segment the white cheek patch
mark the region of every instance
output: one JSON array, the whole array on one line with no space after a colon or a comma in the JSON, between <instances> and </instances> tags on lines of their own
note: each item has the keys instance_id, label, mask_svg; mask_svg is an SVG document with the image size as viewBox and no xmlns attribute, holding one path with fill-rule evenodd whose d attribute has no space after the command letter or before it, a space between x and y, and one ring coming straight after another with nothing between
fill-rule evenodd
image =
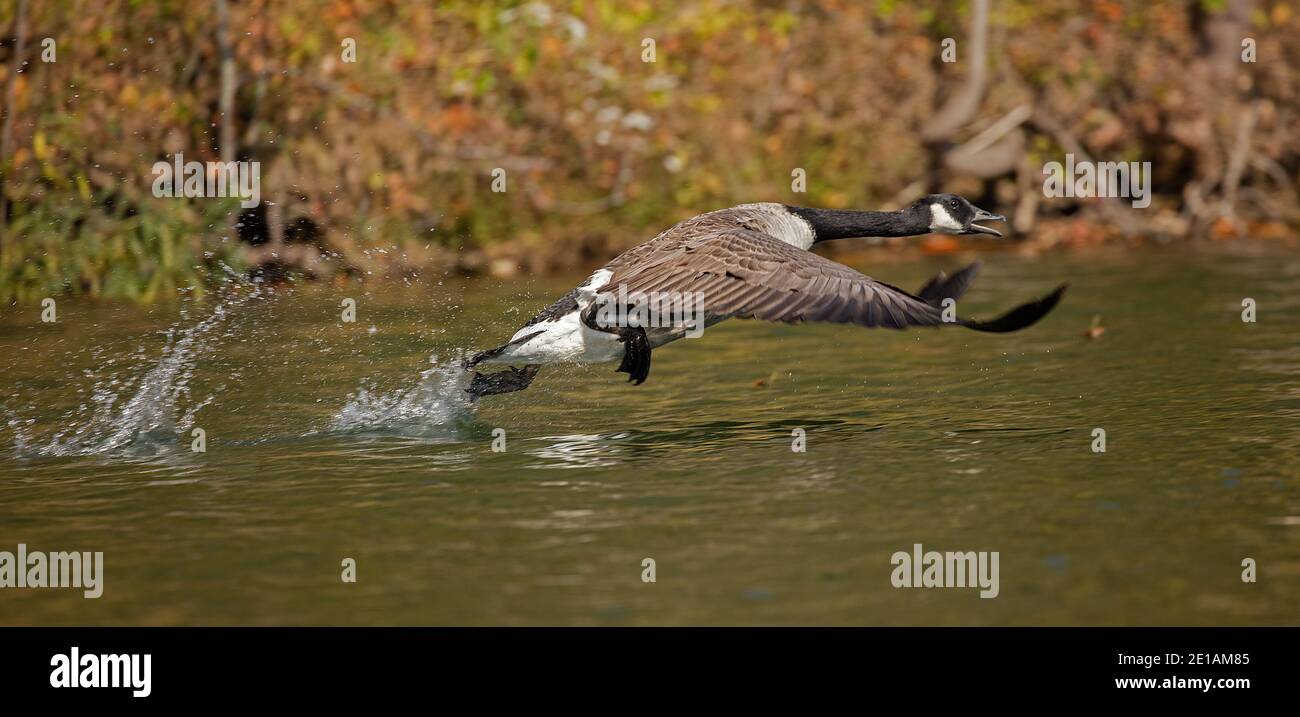
<instances>
[{"instance_id":1,"label":"white cheek patch","mask_svg":"<svg viewBox=\"0 0 1300 717\"><path fill-rule=\"evenodd\" d=\"M932 232L942 233L957 234L965 229L962 223L958 222L948 211L945 207L939 204L931 204L930 208L932 216L932 220L929 227Z\"/></svg>"}]
</instances>

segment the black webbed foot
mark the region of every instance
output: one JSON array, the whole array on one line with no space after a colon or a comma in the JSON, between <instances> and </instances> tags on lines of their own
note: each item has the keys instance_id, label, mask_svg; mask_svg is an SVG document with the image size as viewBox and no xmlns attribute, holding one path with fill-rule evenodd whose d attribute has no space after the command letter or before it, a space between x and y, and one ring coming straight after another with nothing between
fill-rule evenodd
<instances>
[{"instance_id":1,"label":"black webbed foot","mask_svg":"<svg viewBox=\"0 0 1300 717\"><path fill-rule=\"evenodd\" d=\"M485 374L476 372L466 392L476 399L484 396L514 392L524 390L529 386L539 370L540 365L528 365L521 369L511 367L506 370L489 374Z\"/></svg>"},{"instance_id":2,"label":"black webbed foot","mask_svg":"<svg viewBox=\"0 0 1300 717\"><path fill-rule=\"evenodd\" d=\"M579 316L583 323L594 330L616 334L625 346L625 353L617 372L629 373L629 382L639 385L645 381L649 374L651 359L651 350L645 330L641 327L623 327L603 326L597 323L596 319L598 303L593 303Z\"/></svg>"},{"instance_id":3,"label":"black webbed foot","mask_svg":"<svg viewBox=\"0 0 1300 717\"><path fill-rule=\"evenodd\" d=\"M623 329L619 333L620 339L625 345L625 354L617 371L628 373L630 382L639 385L645 381L649 374L651 361L651 349L643 327Z\"/></svg>"}]
</instances>

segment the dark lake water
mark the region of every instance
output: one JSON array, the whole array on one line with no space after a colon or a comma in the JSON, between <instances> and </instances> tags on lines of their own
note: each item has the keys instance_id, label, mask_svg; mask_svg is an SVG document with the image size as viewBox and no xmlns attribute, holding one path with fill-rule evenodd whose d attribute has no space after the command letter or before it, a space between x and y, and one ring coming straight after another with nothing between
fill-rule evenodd
<instances>
[{"instance_id":1,"label":"dark lake water","mask_svg":"<svg viewBox=\"0 0 1300 717\"><path fill-rule=\"evenodd\" d=\"M95 601L67 589L0 589L0 624L755 624L960 625L1297 624L1300 614L1300 256L1275 249L1188 251L1182 248L1028 258L990 253L962 312L984 318L1068 280L1073 285L1061 306L1036 327L1011 335L728 322L656 352L649 381L633 387L610 365L544 369L530 390L466 405L460 397L457 353L494 346L582 276L542 280L444 280L226 291L223 297L151 307L58 300L58 323L42 324L39 306L0 308L0 549L104 551L104 595ZM919 543L936 551L998 551L1001 593L984 600L972 589L893 588L891 555ZM933 272L963 263L946 257L857 268L913 290ZM356 559L357 582L341 581L342 559ZM1095 314L1107 331L1097 340L1082 337ZM357 322L339 320L345 298L357 301ZM1258 304L1255 324L1240 320L1247 296ZM1257 582L1241 581L1246 558L1257 561ZM645 558L655 560L656 582L641 581ZM204 430L206 453L190 450L196 427ZM1092 451L1096 428L1106 431L1106 452ZM806 435L806 452L791 451L796 428ZM504 429L505 452L493 452L494 429Z\"/></svg>"}]
</instances>

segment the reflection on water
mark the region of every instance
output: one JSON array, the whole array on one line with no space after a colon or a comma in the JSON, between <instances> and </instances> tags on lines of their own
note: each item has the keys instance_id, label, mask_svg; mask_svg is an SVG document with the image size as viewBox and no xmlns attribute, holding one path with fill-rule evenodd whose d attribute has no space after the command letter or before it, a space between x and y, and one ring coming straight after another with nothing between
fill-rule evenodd
<instances>
[{"instance_id":1,"label":"reflection on water","mask_svg":"<svg viewBox=\"0 0 1300 717\"><path fill-rule=\"evenodd\" d=\"M38 311L9 307L0 316L0 544L105 551L106 595L93 602L55 591L0 591L1 623L762 624L1268 624L1300 622L1300 426L1299 258L1266 251L1192 256L1157 251L1029 260L994 254L966 301L971 315L986 316L1068 279L1072 290L1056 313L1026 332L1002 337L955 331L896 332L732 321L660 351L647 384L631 387L610 366L545 368L528 391L469 403L464 394L463 353L496 345L571 282L432 282L389 287L231 288L214 302L148 309L61 301L58 325L40 325ZM999 550L1003 588L995 601L960 591L899 591L889 587L890 554L918 542L939 549ZM892 283L915 285L956 258L866 268ZM342 297L357 298L358 322L342 323L336 309ZM1239 565L1248 556L1260 564L1260 582L1242 584ZM1238 317L1244 296L1258 301L1259 322L1244 325ZM356 585L338 580L343 557L359 561ZM1098 341L1081 335L1098 313L1107 329ZM658 583L639 580L646 557L657 560ZM1096 427L1107 432L1107 452L1089 450ZM196 427L206 432L206 453L189 450Z\"/></svg>"},{"instance_id":2,"label":"reflection on water","mask_svg":"<svg viewBox=\"0 0 1300 717\"><path fill-rule=\"evenodd\" d=\"M528 465L529 468L597 468L619 464L619 458L622 451L617 443L618 436L586 435L569 435L567 436L541 436L534 440L546 445L526 450L528 454L541 460Z\"/></svg>"}]
</instances>

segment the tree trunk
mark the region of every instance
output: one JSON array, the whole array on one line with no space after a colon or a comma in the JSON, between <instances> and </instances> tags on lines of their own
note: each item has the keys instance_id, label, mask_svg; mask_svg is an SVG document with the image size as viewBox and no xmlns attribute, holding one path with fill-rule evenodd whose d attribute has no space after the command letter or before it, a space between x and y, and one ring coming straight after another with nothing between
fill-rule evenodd
<instances>
[{"instance_id":1,"label":"tree trunk","mask_svg":"<svg viewBox=\"0 0 1300 717\"><path fill-rule=\"evenodd\" d=\"M228 0L217 0L217 10L218 18L217 39L220 67L220 82L219 111L221 118L219 133L219 155L222 162L234 161L236 153L234 104L237 85L236 66L230 38L230 24Z\"/></svg>"},{"instance_id":2,"label":"tree trunk","mask_svg":"<svg viewBox=\"0 0 1300 717\"><path fill-rule=\"evenodd\" d=\"M4 115L3 125L0 129L0 271L5 265L8 237L8 207L5 177L5 169L11 155L12 143L12 131L15 111L17 78L23 67L27 32L26 14L27 0L18 0L15 22L15 45L5 92Z\"/></svg>"}]
</instances>

